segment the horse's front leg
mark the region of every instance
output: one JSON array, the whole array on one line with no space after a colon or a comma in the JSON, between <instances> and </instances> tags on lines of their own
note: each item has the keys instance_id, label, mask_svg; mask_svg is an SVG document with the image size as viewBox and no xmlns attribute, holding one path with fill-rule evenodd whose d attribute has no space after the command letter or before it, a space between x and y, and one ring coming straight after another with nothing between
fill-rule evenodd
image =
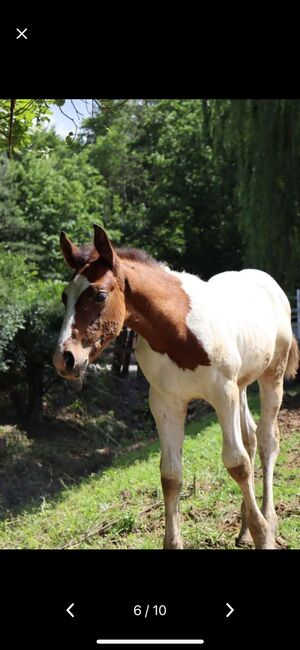
<instances>
[{"instance_id":1,"label":"horse's front leg","mask_svg":"<svg viewBox=\"0 0 300 650\"><path fill-rule=\"evenodd\" d=\"M166 523L164 543L164 549L179 549L183 547L180 535L179 508L179 502L180 492L182 485L182 447L184 435L184 424L187 406L186 403L174 396L167 396L159 392L151 386L149 396L149 402L150 408L156 423L160 439L161 449L161 479L165 504L165 511Z\"/></svg>"}]
</instances>

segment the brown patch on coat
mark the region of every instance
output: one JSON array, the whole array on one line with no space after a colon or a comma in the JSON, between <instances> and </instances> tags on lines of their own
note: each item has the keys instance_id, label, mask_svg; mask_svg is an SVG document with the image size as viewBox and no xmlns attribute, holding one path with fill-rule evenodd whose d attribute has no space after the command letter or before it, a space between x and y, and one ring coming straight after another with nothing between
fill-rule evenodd
<instances>
[{"instance_id":1,"label":"brown patch on coat","mask_svg":"<svg viewBox=\"0 0 300 650\"><path fill-rule=\"evenodd\" d=\"M75 306L75 318L73 328L73 336L85 346L94 346L92 353L92 360L94 360L96 351L98 353L114 338L119 334L123 326L125 314L125 305L124 294L120 288L119 283L113 272L107 269L103 264L97 263L96 268L94 263L84 269L83 274L91 281L98 279L91 286L84 290L78 299ZM97 295L100 291L104 291L108 294L105 302L97 302Z\"/></svg>"},{"instance_id":2,"label":"brown patch on coat","mask_svg":"<svg viewBox=\"0 0 300 650\"><path fill-rule=\"evenodd\" d=\"M234 480L239 484L245 481L249 476L249 469L248 465L245 463L235 467L227 468L229 473Z\"/></svg>"},{"instance_id":3,"label":"brown patch on coat","mask_svg":"<svg viewBox=\"0 0 300 650\"><path fill-rule=\"evenodd\" d=\"M162 476L161 479L162 487L165 500L176 494L180 491L182 486L182 482L175 479L166 478Z\"/></svg>"},{"instance_id":4,"label":"brown patch on coat","mask_svg":"<svg viewBox=\"0 0 300 650\"><path fill-rule=\"evenodd\" d=\"M107 343L119 334L124 324L133 329L146 339L153 350L161 354L167 354L180 368L194 370L199 366L210 366L210 359L201 342L187 326L187 317L190 311L189 298L183 289L178 278L165 271L164 267L142 251L134 249L116 249L113 255L113 269L109 268L92 244L80 249L80 259L84 261L84 265L79 272L86 277L92 285L80 295L75 307L75 322L73 328L73 336L85 345L95 345L91 359L93 361ZM95 302L95 294L102 289L110 294L104 304Z\"/></svg>"},{"instance_id":5,"label":"brown patch on coat","mask_svg":"<svg viewBox=\"0 0 300 650\"><path fill-rule=\"evenodd\" d=\"M125 276L125 292L127 312L126 324L146 339L153 350L161 354L167 354L180 368L194 370L200 365L209 366L210 360L203 345L187 326L187 317L190 311L190 304L188 296L183 289L180 280L169 273L159 264L146 264L136 260L132 261L123 259L120 264Z\"/></svg>"},{"instance_id":6,"label":"brown patch on coat","mask_svg":"<svg viewBox=\"0 0 300 650\"><path fill-rule=\"evenodd\" d=\"M113 277L114 281L113 285L114 287L117 281L120 289L124 291L125 285L124 280L124 276L120 268L120 264L117 258L115 258L115 264L113 269L111 269L100 259L93 260L88 263L81 269L80 273L86 277L91 284L95 283L99 284L103 281L103 288L105 289L106 284L111 284Z\"/></svg>"},{"instance_id":7,"label":"brown patch on coat","mask_svg":"<svg viewBox=\"0 0 300 650\"><path fill-rule=\"evenodd\" d=\"M252 375L251 374L247 374L238 379L237 383L239 387L244 386L248 386L250 382L251 384L252 379Z\"/></svg>"},{"instance_id":8,"label":"brown patch on coat","mask_svg":"<svg viewBox=\"0 0 300 650\"><path fill-rule=\"evenodd\" d=\"M262 375L263 380L267 379L275 384L281 381L286 372L286 368L288 360L289 343L284 339L276 341L276 347L275 352L270 364L267 368Z\"/></svg>"}]
</instances>

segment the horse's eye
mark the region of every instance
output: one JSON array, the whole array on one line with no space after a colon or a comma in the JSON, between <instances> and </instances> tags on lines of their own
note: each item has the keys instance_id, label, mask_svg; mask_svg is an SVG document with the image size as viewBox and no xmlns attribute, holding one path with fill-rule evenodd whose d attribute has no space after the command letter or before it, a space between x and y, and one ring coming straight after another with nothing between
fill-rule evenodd
<instances>
[{"instance_id":1,"label":"horse's eye","mask_svg":"<svg viewBox=\"0 0 300 650\"><path fill-rule=\"evenodd\" d=\"M96 298L97 302L103 302L105 301L107 297L107 293L103 291L101 291L97 293Z\"/></svg>"}]
</instances>

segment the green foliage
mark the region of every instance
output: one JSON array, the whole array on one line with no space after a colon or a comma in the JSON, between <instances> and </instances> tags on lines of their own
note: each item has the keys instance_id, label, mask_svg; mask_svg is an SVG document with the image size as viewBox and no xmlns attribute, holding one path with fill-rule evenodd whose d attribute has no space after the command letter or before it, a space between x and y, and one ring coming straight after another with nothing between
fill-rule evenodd
<instances>
[{"instance_id":1,"label":"green foliage","mask_svg":"<svg viewBox=\"0 0 300 650\"><path fill-rule=\"evenodd\" d=\"M9 251L5 250L3 245L0 245L0 330L1 334L0 339L0 371L4 371L8 369L10 358L6 356L8 348L19 330L24 329L25 323L26 297L27 287L32 278L34 272L29 269L23 256L19 254L14 254Z\"/></svg>"},{"instance_id":2,"label":"green foliage","mask_svg":"<svg viewBox=\"0 0 300 650\"><path fill-rule=\"evenodd\" d=\"M102 223L101 212L105 205L107 191L99 172L87 161L88 151L76 148L71 150L52 132L47 133L39 130L32 136L30 148L10 160L4 155L0 158L0 231L3 253L0 269L2 284L0 299L2 326L0 345L0 371L6 372L5 386L30 385L39 373L41 384L44 372L48 372L61 323L63 312L61 301L62 279L67 280L70 274L61 255L59 244L60 229L68 230L79 244L91 239L92 222Z\"/></svg>"},{"instance_id":3,"label":"green foliage","mask_svg":"<svg viewBox=\"0 0 300 650\"><path fill-rule=\"evenodd\" d=\"M56 283L50 280L46 281L35 278L27 287L26 300L26 307L23 315L24 321L23 326L15 340L16 346L15 357L18 358L20 349L26 356L43 363L50 363L61 323L63 312L61 300L61 295L63 287L62 283Z\"/></svg>"},{"instance_id":4,"label":"green foliage","mask_svg":"<svg viewBox=\"0 0 300 650\"><path fill-rule=\"evenodd\" d=\"M53 140L53 135L39 133L33 140L34 149L25 153L17 160L13 160L8 164L4 159L0 168L0 191L7 192L9 186L9 194L2 209L5 213L5 220L1 229L2 238L12 250L25 252L29 261L35 263L40 277L57 279L66 273L59 246L59 235L61 228L70 232L75 240L83 242L90 239L93 222L101 223L106 199L106 190L100 175L95 168L90 165L87 159L87 151L70 152L60 140ZM1 186L1 167L3 179Z\"/></svg>"},{"instance_id":5,"label":"green foliage","mask_svg":"<svg viewBox=\"0 0 300 650\"><path fill-rule=\"evenodd\" d=\"M5 154L9 140L11 100L0 100L0 199L1 275L0 304L1 310L0 369L5 372L14 365L23 377L27 364L38 360L40 365L47 368L61 319L60 286L70 275L59 249L59 233L63 228L77 245L91 240L93 222L103 225L116 245L141 247L175 268L198 274L205 279L224 270L253 266L269 271L291 294L300 283L300 226L298 177L300 170L299 130L300 126L300 103L296 100L94 100L98 108L85 123L78 138L71 131L64 141L53 130L45 131L42 124L49 119L49 103L62 107L65 100L16 100L13 118L13 160Z\"/></svg>"},{"instance_id":6,"label":"green foliage","mask_svg":"<svg viewBox=\"0 0 300 650\"><path fill-rule=\"evenodd\" d=\"M67 100L63 99L48 100L44 99L0 99L0 151L6 151L10 158L14 154L30 147L35 128L45 123L50 121L51 110L50 105L54 104L61 108Z\"/></svg>"},{"instance_id":7,"label":"green foliage","mask_svg":"<svg viewBox=\"0 0 300 650\"><path fill-rule=\"evenodd\" d=\"M90 161L102 174L110 189L110 200L106 217L107 224L119 225L122 242L144 247L157 257L163 259L172 265L207 277L228 267L237 268L241 267L241 237L237 229L238 213L234 192L235 170L230 156L215 156L209 132L210 106L203 100L155 100L130 102L118 112L109 115L100 112L98 116L86 121L85 141L90 153Z\"/></svg>"},{"instance_id":8,"label":"green foliage","mask_svg":"<svg viewBox=\"0 0 300 650\"><path fill-rule=\"evenodd\" d=\"M3 244L0 247L0 373L8 373L4 385L15 389L18 384L25 384L32 379L27 376L29 367L33 365L43 368L50 364L61 322L63 312L60 299L62 285L51 281L45 281L37 279L37 272L34 268L29 266L24 256L5 250Z\"/></svg>"},{"instance_id":9,"label":"green foliage","mask_svg":"<svg viewBox=\"0 0 300 650\"><path fill-rule=\"evenodd\" d=\"M38 125L46 121L49 121L50 109L46 100L40 99L26 99L8 100L0 99L0 151L6 150L10 155L13 151L17 152L30 144L32 133L32 128L34 124Z\"/></svg>"},{"instance_id":10,"label":"green foliage","mask_svg":"<svg viewBox=\"0 0 300 650\"><path fill-rule=\"evenodd\" d=\"M299 190L300 156L299 140L300 128L300 100L238 100L224 102L220 112L220 102L214 100L214 115L215 141L219 146L223 137L222 148L234 155L237 163L236 190L241 212L240 227L245 243L244 265L260 268L272 274L287 291L294 291L300 282L299 258L300 254L300 225Z\"/></svg>"}]
</instances>

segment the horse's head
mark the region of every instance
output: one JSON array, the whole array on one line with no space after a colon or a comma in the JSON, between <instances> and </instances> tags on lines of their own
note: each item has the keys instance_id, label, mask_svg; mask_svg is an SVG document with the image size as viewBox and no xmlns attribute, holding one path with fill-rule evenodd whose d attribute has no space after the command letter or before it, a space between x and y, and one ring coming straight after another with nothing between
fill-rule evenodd
<instances>
[{"instance_id":1,"label":"horse's head","mask_svg":"<svg viewBox=\"0 0 300 650\"><path fill-rule=\"evenodd\" d=\"M71 281L63 292L62 297L65 307L65 314L56 349L53 358L54 365L59 374L68 379L78 379L83 375L89 363L93 362L112 339L120 333L125 317L124 279L121 272L119 259L103 229L95 224L94 229L94 243L80 248L71 243L63 231L60 239L62 252L68 265L76 271Z\"/></svg>"}]
</instances>

